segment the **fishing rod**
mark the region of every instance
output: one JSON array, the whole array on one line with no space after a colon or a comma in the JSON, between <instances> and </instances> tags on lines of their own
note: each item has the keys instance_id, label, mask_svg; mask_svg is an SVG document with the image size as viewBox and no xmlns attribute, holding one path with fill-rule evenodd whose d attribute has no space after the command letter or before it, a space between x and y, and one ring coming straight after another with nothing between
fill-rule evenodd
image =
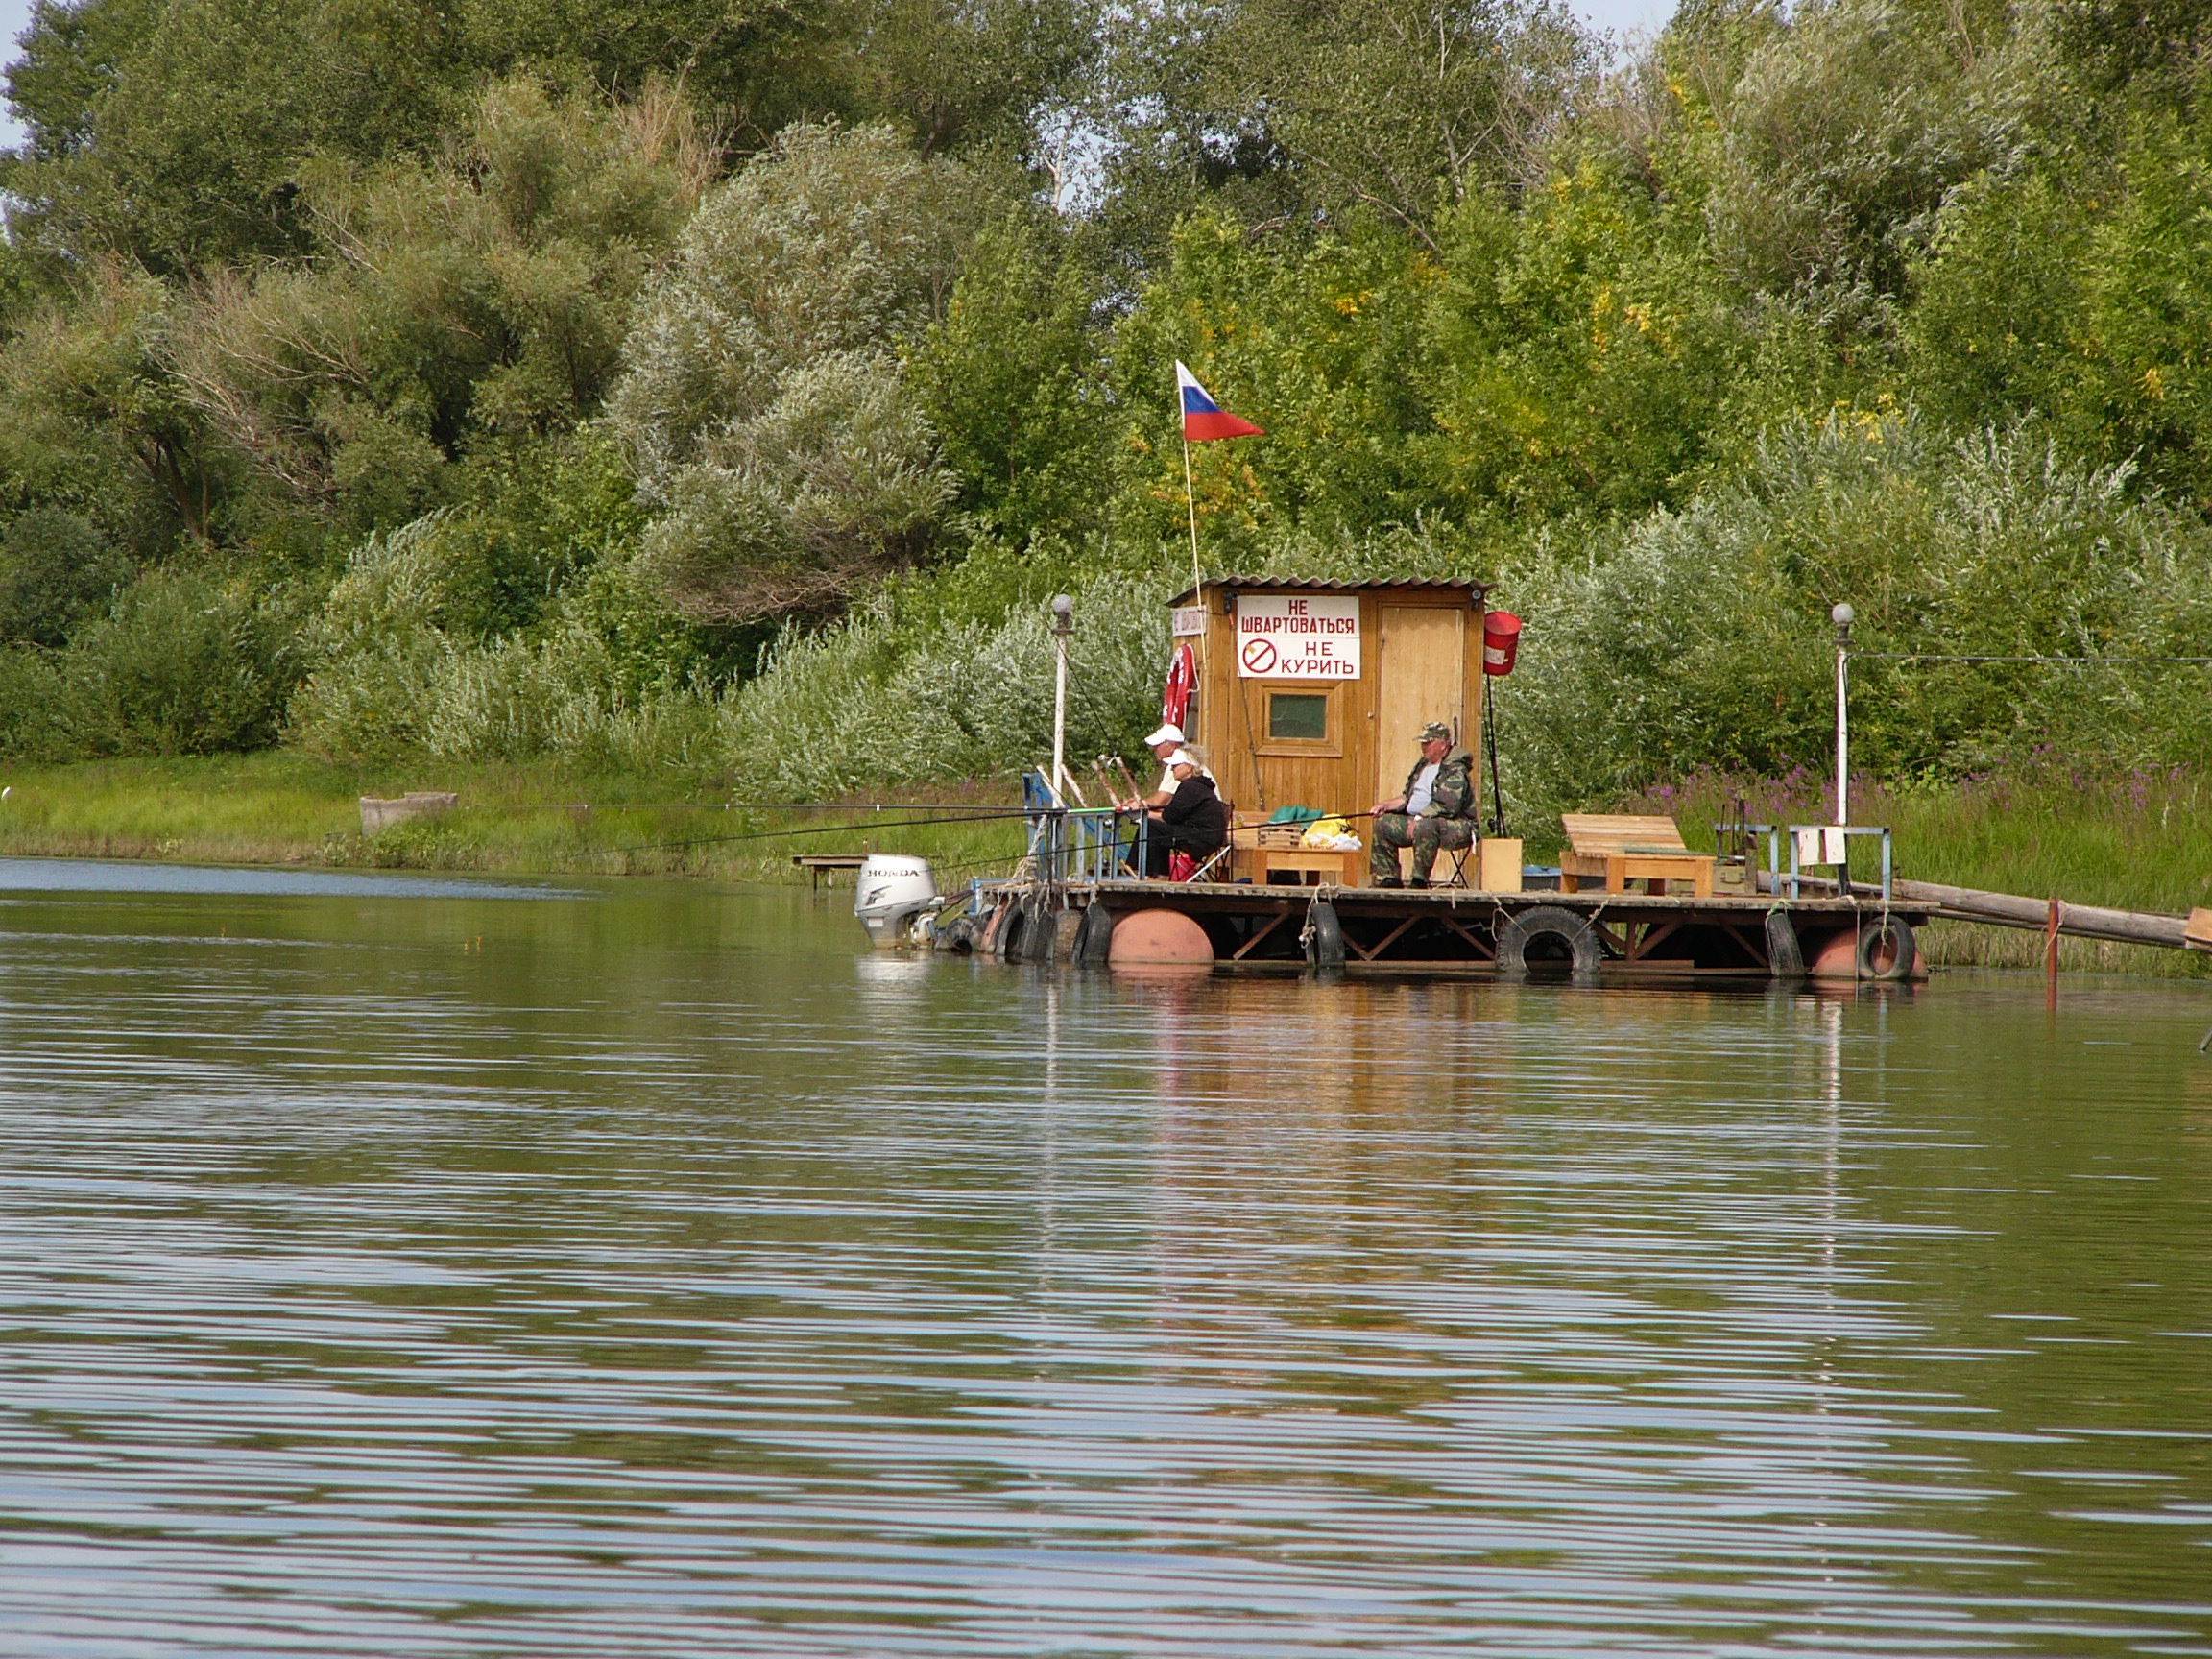
<instances>
[{"instance_id":1,"label":"fishing rod","mask_svg":"<svg viewBox=\"0 0 2212 1659\"><path fill-rule=\"evenodd\" d=\"M787 830L754 831L725 835L620 846L608 851L620 853L681 848L897 828L944 826L1021 819L1035 815L1029 810L1015 808L985 813L976 811L963 818L866 819L842 825L815 825Z\"/></svg>"},{"instance_id":2,"label":"fishing rod","mask_svg":"<svg viewBox=\"0 0 2212 1659\"><path fill-rule=\"evenodd\" d=\"M886 829L947 826L1024 819L1038 815L1033 808L996 809L960 808L967 815L960 818L865 819L841 825L816 825L785 830L753 831L726 835L628 845L607 850L618 853L663 850ZM1382 815L1371 811L1327 814L1346 822L1369 819ZM1102 815L1112 808L1084 808L1093 815Z\"/></svg>"},{"instance_id":3,"label":"fishing rod","mask_svg":"<svg viewBox=\"0 0 2212 1659\"><path fill-rule=\"evenodd\" d=\"M880 813L886 809L994 814L1004 808L970 803L898 802L894 803L792 803L788 802L665 803L491 803L469 808L472 810L556 811L682 810L753 811L840 811L870 810Z\"/></svg>"},{"instance_id":4,"label":"fishing rod","mask_svg":"<svg viewBox=\"0 0 2212 1659\"><path fill-rule=\"evenodd\" d=\"M1909 662L1931 661L1981 663L2022 663L2055 665L2101 664L2111 665L2212 665L2212 657L2202 656L2053 656L1958 654L1920 652L1875 652L1853 650L1848 653L1855 660L1871 660Z\"/></svg>"}]
</instances>

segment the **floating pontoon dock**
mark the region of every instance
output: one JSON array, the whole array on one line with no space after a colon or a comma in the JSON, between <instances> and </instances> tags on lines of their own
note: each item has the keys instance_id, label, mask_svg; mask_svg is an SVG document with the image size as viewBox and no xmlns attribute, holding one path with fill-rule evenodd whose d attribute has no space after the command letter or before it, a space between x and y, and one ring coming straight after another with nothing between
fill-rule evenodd
<instances>
[{"instance_id":1,"label":"floating pontoon dock","mask_svg":"<svg viewBox=\"0 0 2212 1659\"><path fill-rule=\"evenodd\" d=\"M1053 775L1024 780L1029 849L1014 878L974 882L966 915L913 937L1014 961L1440 974L1565 974L1588 981L1665 975L1902 980L1924 976L1914 932L1935 919L2045 929L2054 985L2060 934L2212 951L2212 909L2182 917L2147 916L1894 879L1888 830L1856 825L1715 825L1717 854L1693 853L1670 818L1575 814L1562 820L1570 845L1556 869L1529 870L1505 828L1492 755L1488 794L1478 756L1464 831L1431 870L1439 886L1402 885L1368 854L1372 804L1408 794L1421 734L1441 726L1473 748L1483 731L1484 681L1511 671L1511 639L1491 659L1484 586L1453 580L1344 581L1225 575L1201 581L1170 602L1177 660L1162 712L1204 750L1233 819L1228 844L1185 882L1149 878L1142 811L1083 805L1055 750ZM1846 855L1854 840L1880 870L1879 882L1852 882ZM1285 814L1337 820L1338 829L1310 843ZM1126 799L1099 757L1096 774L1110 798ZM932 894L925 874L915 904Z\"/></svg>"},{"instance_id":2,"label":"floating pontoon dock","mask_svg":"<svg viewBox=\"0 0 2212 1659\"><path fill-rule=\"evenodd\" d=\"M1930 919L1926 907L1884 904L1879 897L1679 897L1644 894L1305 887L1122 879L1045 884L1012 881L978 884L974 947L1002 959L1104 965L1117 925L1151 913L1188 918L1201 931L1215 965L1257 969L1539 974L1551 971L1602 980L1648 974L1795 977L1839 940L1866 940L1855 977L1901 978L1921 974L1910 931Z\"/></svg>"}]
</instances>

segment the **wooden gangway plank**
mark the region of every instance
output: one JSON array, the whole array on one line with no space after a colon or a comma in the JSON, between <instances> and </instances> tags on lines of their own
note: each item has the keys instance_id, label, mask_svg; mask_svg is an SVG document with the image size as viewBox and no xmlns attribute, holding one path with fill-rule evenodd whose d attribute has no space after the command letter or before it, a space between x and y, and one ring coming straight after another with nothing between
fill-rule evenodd
<instances>
[{"instance_id":1,"label":"wooden gangway plank","mask_svg":"<svg viewBox=\"0 0 2212 1659\"><path fill-rule=\"evenodd\" d=\"M2072 903L2061 900L2005 894L1937 883L1892 878L1891 895L1896 904L1925 909L1942 919L1973 922L2041 932L2050 928L2053 905L2056 906L2059 935L2212 952L2212 910L2200 908L2187 916L2139 912ZM1801 885L1833 891L1836 883L1827 878L1799 877Z\"/></svg>"}]
</instances>

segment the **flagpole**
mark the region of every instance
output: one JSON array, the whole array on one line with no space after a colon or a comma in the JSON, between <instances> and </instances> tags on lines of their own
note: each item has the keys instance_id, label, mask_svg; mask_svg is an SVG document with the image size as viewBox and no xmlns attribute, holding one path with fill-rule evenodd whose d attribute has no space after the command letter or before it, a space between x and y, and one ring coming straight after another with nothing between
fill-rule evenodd
<instances>
[{"instance_id":1,"label":"flagpole","mask_svg":"<svg viewBox=\"0 0 2212 1659\"><path fill-rule=\"evenodd\" d=\"M1187 435L1183 440L1183 455L1186 477L1186 489L1192 557L1193 595L1202 584L1197 525L1195 514L1190 445ZM1178 418L1180 423L1181 412L1179 407Z\"/></svg>"}]
</instances>

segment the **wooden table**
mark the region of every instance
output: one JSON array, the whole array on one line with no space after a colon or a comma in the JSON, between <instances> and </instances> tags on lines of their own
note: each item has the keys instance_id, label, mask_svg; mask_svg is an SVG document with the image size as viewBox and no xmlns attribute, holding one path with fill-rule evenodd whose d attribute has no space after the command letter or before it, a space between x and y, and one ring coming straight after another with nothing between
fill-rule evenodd
<instances>
[{"instance_id":1,"label":"wooden table","mask_svg":"<svg viewBox=\"0 0 2212 1659\"><path fill-rule=\"evenodd\" d=\"M1309 874L1319 878L1320 883L1349 886L1361 884L1368 855L1364 849L1357 852L1334 852L1315 850L1238 847L1236 851L1237 874L1249 874L1258 885L1277 885L1268 878L1279 874L1294 874L1300 878L1297 884L1311 885L1304 879Z\"/></svg>"}]
</instances>

